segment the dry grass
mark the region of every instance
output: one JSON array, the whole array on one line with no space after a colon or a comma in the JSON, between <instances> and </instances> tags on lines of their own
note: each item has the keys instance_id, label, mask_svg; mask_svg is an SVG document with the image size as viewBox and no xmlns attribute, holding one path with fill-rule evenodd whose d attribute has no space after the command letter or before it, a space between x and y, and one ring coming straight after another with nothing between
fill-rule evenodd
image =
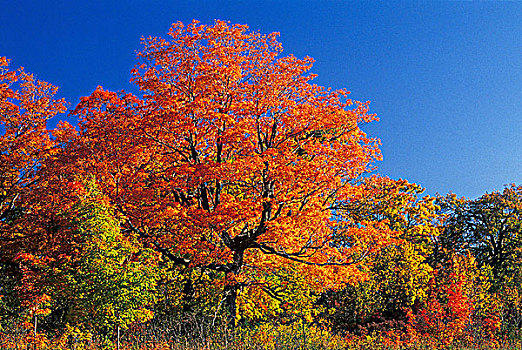
<instances>
[{"instance_id":1,"label":"dry grass","mask_svg":"<svg viewBox=\"0 0 522 350\"><path fill-rule=\"evenodd\" d=\"M119 350L281 350L395 350L399 349L410 350L429 350L434 349L457 350L509 350L522 349L521 343L513 340L495 345L480 343L470 347L465 345L435 346L422 339L414 344L399 346L384 342L382 337L369 337L347 338L332 334L326 330L299 322L287 325L278 325L262 324L255 327L244 327L232 332L222 326L205 323L193 318L175 322L134 327L121 333ZM117 340L115 334L100 336L69 326L61 334L45 336L41 334L34 335L32 331L17 327L0 331L0 350L88 350L117 349Z\"/></svg>"}]
</instances>

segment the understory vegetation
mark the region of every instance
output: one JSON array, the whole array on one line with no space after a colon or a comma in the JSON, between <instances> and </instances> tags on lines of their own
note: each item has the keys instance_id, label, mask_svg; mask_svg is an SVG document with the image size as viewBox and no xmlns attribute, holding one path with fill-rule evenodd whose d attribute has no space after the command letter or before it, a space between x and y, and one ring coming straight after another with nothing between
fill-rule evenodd
<instances>
[{"instance_id":1,"label":"understory vegetation","mask_svg":"<svg viewBox=\"0 0 522 350\"><path fill-rule=\"evenodd\" d=\"M311 57L284 56L276 33L265 35L222 21L203 26L196 21L188 25L174 23L167 38L146 38L131 77L142 95L96 89L68 113L80 120L77 129L64 121L50 131L46 121L67 111L66 101L54 98L57 88L20 69L12 70L8 58L0 58L0 268L0 349L503 349L521 349L522 307L522 186L512 185L472 200L453 195L426 197L420 185L377 175L374 162L381 159L379 140L368 136L360 127L378 118L369 112L369 102L351 101L347 90L334 90L315 85Z\"/></svg>"}]
</instances>

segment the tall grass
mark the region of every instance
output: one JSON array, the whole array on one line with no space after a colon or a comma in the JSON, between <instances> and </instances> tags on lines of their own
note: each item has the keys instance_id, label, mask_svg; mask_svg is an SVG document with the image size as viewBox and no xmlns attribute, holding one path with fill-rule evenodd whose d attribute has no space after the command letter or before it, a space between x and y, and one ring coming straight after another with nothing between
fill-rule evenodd
<instances>
[{"instance_id":1,"label":"tall grass","mask_svg":"<svg viewBox=\"0 0 522 350\"><path fill-rule=\"evenodd\" d=\"M122 332L119 341L120 350L273 350L360 350L396 350L400 349L417 350L439 349L454 350L509 350L522 349L521 342L513 339L495 344L454 344L447 346L439 346L430 339L419 339L409 344L393 344L380 335L353 337L345 337L333 334L326 329L299 321L284 325L264 323L256 325L243 325L233 330L228 330L224 323L192 316L186 318L151 322L143 325L136 325ZM68 326L59 333L39 333L35 335L33 330L18 326L12 326L8 329L0 330L0 349L4 350L87 350L118 349L118 340L116 334L94 334L76 327Z\"/></svg>"}]
</instances>

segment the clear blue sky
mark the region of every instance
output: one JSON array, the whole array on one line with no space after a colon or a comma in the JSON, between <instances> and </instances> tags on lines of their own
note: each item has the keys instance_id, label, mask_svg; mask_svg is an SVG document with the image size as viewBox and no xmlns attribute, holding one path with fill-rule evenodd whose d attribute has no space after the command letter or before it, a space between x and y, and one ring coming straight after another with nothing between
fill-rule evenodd
<instances>
[{"instance_id":1,"label":"clear blue sky","mask_svg":"<svg viewBox=\"0 0 522 350\"><path fill-rule=\"evenodd\" d=\"M112 90L134 90L128 81L141 36L165 36L172 22L196 19L209 24L218 19L249 25L251 29L266 33L278 31L286 53L292 53L299 57L309 55L317 60L312 72L318 73L317 84L336 88L345 87L352 91L352 98L372 101L372 111L378 114L382 121L364 128L368 133L381 139L384 161L377 164L379 173L421 184L429 194L453 192L461 196L475 197L485 192L503 188L504 184L522 182L522 2L436 2L266 1L94 1L17 1L0 0L0 54L11 59L13 66L22 66L42 79L59 86L61 95L74 106L80 97L91 93L98 84Z\"/></svg>"}]
</instances>

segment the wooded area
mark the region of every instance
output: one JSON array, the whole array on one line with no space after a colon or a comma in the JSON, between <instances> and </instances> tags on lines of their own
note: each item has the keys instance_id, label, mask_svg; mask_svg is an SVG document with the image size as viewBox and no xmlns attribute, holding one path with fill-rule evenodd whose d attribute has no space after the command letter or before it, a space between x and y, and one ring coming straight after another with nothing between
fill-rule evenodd
<instances>
[{"instance_id":1,"label":"wooded area","mask_svg":"<svg viewBox=\"0 0 522 350\"><path fill-rule=\"evenodd\" d=\"M220 20L209 26L194 23L172 25L168 39L146 38L131 77L141 94L109 91L99 87L68 113L80 120L77 128L64 121L49 131L46 122L67 110L67 102L55 97L58 88L10 65L8 58L0 58L0 150L0 343L4 349L22 341L43 348L82 346L119 347L119 334L138 337L149 348L167 348L169 341L200 332L205 340L210 332L237 342L237 334L248 335L257 348L278 348L278 335L297 332L321 348L405 347L488 346L494 348L520 345L522 320L521 291L521 225L522 187L513 185L473 200L447 196L422 196L422 186L377 175L374 162L381 159L378 139L368 136L360 127L377 119L366 102L350 101L348 90L334 90L315 85L311 59L284 55L276 33L265 35Z\"/></svg>"}]
</instances>

